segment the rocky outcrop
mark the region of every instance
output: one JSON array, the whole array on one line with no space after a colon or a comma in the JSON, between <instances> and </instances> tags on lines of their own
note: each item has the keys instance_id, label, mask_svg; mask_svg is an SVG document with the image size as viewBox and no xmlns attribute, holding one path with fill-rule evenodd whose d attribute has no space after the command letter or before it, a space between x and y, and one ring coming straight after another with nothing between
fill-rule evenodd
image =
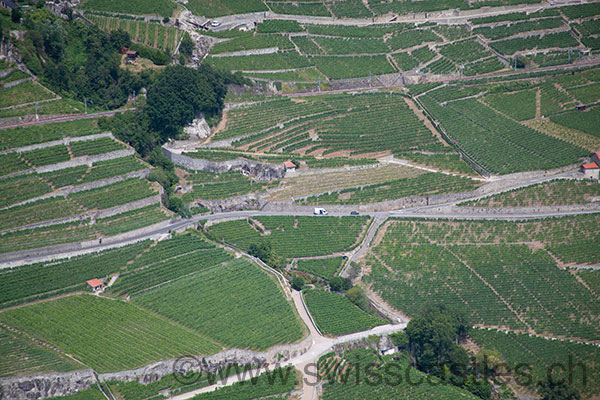
<instances>
[{"instance_id":1,"label":"rocky outcrop","mask_svg":"<svg viewBox=\"0 0 600 400\"><path fill-rule=\"evenodd\" d=\"M270 181L280 179L286 175L282 165L277 165L248 160L241 158L219 162L186 156L170 149L168 143L162 147L164 155L168 158L175 164L191 170L200 170L215 173L219 173L237 170L241 171L245 175L250 177L257 181Z\"/></svg>"},{"instance_id":2,"label":"rocky outcrop","mask_svg":"<svg viewBox=\"0 0 600 400\"><path fill-rule=\"evenodd\" d=\"M201 200L197 202L198 205L206 207L213 212L226 212L261 209L265 203L257 194L250 194L249 195L239 196L225 199L211 200Z\"/></svg>"},{"instance_id":3,"label":"rocky outcrop","mask_svg":"<svg viewBox=\"0 0 600 400\"><path fill-rule=\"evenodd\" d=\"M71 395L81 391L86 390L96 383L96 379L91 368L85 370L65 373L53 374L42 374L33 376L29 376L5 378L0 379L0 399L42 399L51 397Z\"/></svg>"},{"instance_id":4,"label":"rocky outcrop","mask_svg":"<svg viewBox=\"0 0 600 400\"><path fill-rule=\"evenodd\" d=\"M207 138L210 134L211 130L207 123L203 114L201 114L196 118L187 126L183 130L186 135L191 139L202 139Z\"/></svg>"}]
</instances>

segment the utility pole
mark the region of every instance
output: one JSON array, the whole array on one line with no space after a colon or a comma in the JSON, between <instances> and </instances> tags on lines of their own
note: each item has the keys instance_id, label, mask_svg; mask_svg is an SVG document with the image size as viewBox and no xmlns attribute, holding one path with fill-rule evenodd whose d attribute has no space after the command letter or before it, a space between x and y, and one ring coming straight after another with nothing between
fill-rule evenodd
<instances>
[{"instance_id":1,"label":"utility pole","mask_svg":"<svg viewBox=\"0 0 600 400\"><path fill-rule=\"evenodd\" d=\"M321 90L321 77L319 74L318 81L319 93Z\"/></svg>"},{"instance_id":2,"label":"utility pole","mask_svg":"<svg viewBox=\"0 0 600 400\"><path fill-rule=\"evenodd\" d=\"M514 64L514 70L516 73L517 67L517 59L518 57L515 53Z\"/></svg>"},{"instance_id":3,"label":"utility pole","mask_svg":"<svg viewBox=\"0 0 600 400\"><path fill-rule=\"evenodd\" d=\"M371 75L371 71L369 69L369 87L373 86L372 85Z\"/></svg>"},{"instance_id":4,"label":"utility pole","mask_svg":"<svg viewBox=\"0 0 600 400\"><path fill-rule=\"evenodd\" d=\"M136 93L134 90L133 95L133 103L135 107L136 104Z\"/></svg>"},{"instance_id":5,"label":"utility pole","mask_svg":"<svg viewBox=\"0 0 600 400\"><path fill-rule=\"evenodd\" d=\"M568 51L568 63L572 62L571 61L571 48L569 48Z\"/></svg>"},{"instance_id":6,"label":"utility pole","mask_svg":"<svg viewBox=\"0 0 600 400\"><path fill-rule=\"evenodd\" d=\"M35 106L35 117L36 121L39 120L38 111L38 104L36 101Z\"/></svg>"},{"instance_id":7,"label":"utility pole","mask_svg":"<svg viewBox=\"0 0 600 400\"><path fill-rule=\"evenodd\" d=\"M84 104L85 114L87 114L87 98L84 98Z\"/></svg>"}]
</instances>

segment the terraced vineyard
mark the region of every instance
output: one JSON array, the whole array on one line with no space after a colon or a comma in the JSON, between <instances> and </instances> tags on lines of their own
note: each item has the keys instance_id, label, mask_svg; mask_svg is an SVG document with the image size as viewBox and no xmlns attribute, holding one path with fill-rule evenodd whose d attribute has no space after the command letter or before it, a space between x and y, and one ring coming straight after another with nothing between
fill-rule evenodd
<instances>
[{"instance_id":1,"label":"terraced vineyard","mask_svg":"<svg viewBox=\"0 0 600 400\"><path fill-rule=\"evenodd\" d=\"M218 341L234 347L242 348L265 349L278 343L288 343L298 341L302 336L303 332L298 320L275 281L257 266L243 259L239 259L218 267L195 273L183 278L143 292L133 297L135 302Z\"/></svg>"},{"instance_id":2,"label":"terraced vineyard","mask_svg":"<svg viewBox=\"0 0 600 400\"><path fill-rule=\"evenodd\" d=\"M516 329L533 328L536 332L594 339L598 337L598 327L591 316L598 312L598 303L592 300L594 295L584 288L569 272L559 269L544 247L568 262L572 258L559 250L563 247L569 248L578 242L584 224L595 220L597 216L576 217L534 222L430 222L421 221L407 222L397 221L390 223L381 242L374 247L367 262L371 268L369 275L363 279L387 301L410 315L416 313L418 306L432 296L465 309L477 323L494 326L506 326ZM589 239L597 243L596 233ZM560 293L560 301L555 293Z\"/></svg>"},{"instance_id":3,"label":"terraced vineyard","mask_svg":"<svg viewBox=\"0 0 600 400\"><path fill-rule=\"evenodd\" d=\"M417 196L426 196L449 193L470 191L475 189L481 184L469 178L432 173L426 173L413 178L406 178L395 180L386 181L381 183L334 191L319 195L307 197L296 201L300 204L318 205L329 204L360 204L391 200L404 197Z\"/></svg>"},{"instance_id":4,"label":"terraced vineyard","mask_svg":"<svg viewBox=\"0 0 600 400\"><path fill-rule=\"evenodd\" d=\"M0 321L41 339L76 357L99 372L116 371L140 367L154 361L190 354L211 354L219 350L218 346L206 339L163 318L141 309L132 304L88 295L77 295L0 312Z\"/></svg>"},{"instance_id":5,"label":"terraced vineyard","mask_svg":"<svg viewBox=\"0 0 600 400\"><path fill-rule=\"evenodd\" d=\"M327 292L323 290L315 289L307 291L304 295L306 303L310 313L320 331L326 335L333 335L338 336L360 331L368 330L376 326L385 324L387 321L373 315L368 314L356 306L346 297L338 293Z\"/></svg>"},{"instance_id":6,"label":"terraced vineyard","mask_svg":"<svg viewBox=\"0 0 600 400\"><path fill-rule=\"evenodd\" d=\"M156 203L152 205L104 218L99 218L92 226L90 218L79 221L64 223L45 227L24 229L12 232L0 234L0 253L20 251L36 248L61 244L94 240L107 235L113 235L141 228L167 220L170 215Z\"/></svg>"},{"instance_id":7,"label":"terraced vineyard","mask_svg":"<svg viewBox=\"0 0 600 400\"><path fill-rule=\"evenodd\" d=\"M474 201L462 203L464 205L483 207L522 207L545 206L552 206L578 204L583 204L600 199L600 186L589 181L559 180L547 183L543 183L499 194Z\"/></svg>"},{"instance_id":8,"label":"terraced vineyard","mask_svg":"<svg viewBox=\"0 0 600 400\"><path fill-rule=\"evenodd\" d=\"M464 390L451 385L431 385L426 383L427 375L411 367L406 355L400 355L399 359L393 361L380 357L373 349L357 349L338 356L331 354L322 357L318 362L319 375L328 382L323 383L323 391L322 400L341 400L351 398L375 398L383 400L403 398L419 400L432 399L477 399L478 397ZM386 376L381 384L373 385L373 376ZM367 365L374 367L368 373L377 374L370 377L364 373ZM402 379L390 376L386 371L395 371ZM421 384L413 384L409 382L421 382ZM343 366L353 364L347 368ZM394 363L393 367L388 365ZM359 378L355 379L357 373ZM349 374L345 375L346 370Z\"/></svg>"},{"instance_id":9,"label":"terraced vineyard","mask_svg":"<svg viewBox=\"0 0 600 400\"><path fill-rule=\"evenodd\" d=\"M325 154L337 151L347 151L353 154L386 151L396 152L419 149L424 150L436 150L442 147L438 140L426 126L414 114L407 103L401 96L380 94L316 96L310 99L293 101L288 99L256 104L234 110L229 113L226 129L217 133L216 138L224 138L255 133L257 141L252 143L252 137L239 142L245 146L262 148L263 144L273 151L297 152L301 149L306 153L325 150Z\"/></svg>"},{"instance_id":10,"label":"terraced vineyard","mask_svg":"<svg viewBox=\"0 0 600 400\"><path fill-rule=\"evenodd\" d=\"M66 372L85 368L85 366L74 361L62 355L55 351L34 343L27 338L20 334L10 331L4 327L0 326L0 351L3 356L0 362L0 377L33 374L47 372Z\"/></svg>"},{"instance_id":11,"label":"terraced vineyard","mask_svg":"<svg viewBox=\"0 0 600 400\"><path fill-rule=\"evenodd\" d=\"M247 251L251 244L257 244L263 241L268 241L276 254L285 257L303 257L330 254L336 252L349 250L355 246L367 221L367 217L312 217L300 216L296 217L276 216L267 216L263 217L256 217L251 220L237 220L220 223L210 226L207 230L210 235L220 241L228 242ZM262 233L258 230L258 226L262 226ZM252 221L257 221L258 225Z\"/></svg>"},{"instance_id":12,"label":"terraced vineyard","mask_svg":"<svg viewBox=\"0 0 600 400\"><path fill-rule=\"evenodd\" d=\"M330 258L304 259L298 259L296 269L303 272L328 280L334 277L341 267L344 260L342 257L334 257Z\"/></svg>"},{"instance_id":13,"label":"terraced vineyard","mask_svg":"<svg viewBox=\"0 0 600 400\"><path fill-rule=\"evenodd\" d=\"M545 379L549 368L553 365L570 365L579 364L577 368L573 368L571 378L573 383L585 396L598 391L599 383L589 378L600 373L599 367L600 353L597 346L556 340L548 340L543 338L510 332L506 333L492 330L475 329L471 334L476 343L484 348L497 350L511 367L521 362L531 367L532 382L530 388L537 382ZM566 373L558 368L552 371L555 379L567 378ZM585 367L585 379L583 369Z\"/></svg>"},{"instance_id":14,"label":"terraced vineyard","mask_svg":"<svg viewBox=\"0 0 600 400\"><path fill-rule=\"evenodd\" d=\"M32 264L0 270L0 280L3 290L0 296L0 305L4 306L14 303L36 300L41 297L80 290L84 289L86 280L97 278L104 278L125 268L127 263L135 259L137 255L144 252L151 244L150 240L116 249L93 254L80 256L58 262L49 262ZM160 252L156 249L156 256L160 256ZM41 275L45 276L43 280L38 279Z\"/></svg>"},{"instance_id":15,"label":"terraced vineyard","mask_svg":"<svg viewBox=\"0 0 600 400\"><path fill-rule=\"evenodd\" d=\"M443 106L428 95L421 97L424 106L440 124L447 133L455 145L474 159L489 172L501 174L529 170L551 169L565 165L577 163L581 158L587 155L587 151L563 141L543 134L513 121L474 99L467 99L450 103Z\"/></svg>"}]
</instances>

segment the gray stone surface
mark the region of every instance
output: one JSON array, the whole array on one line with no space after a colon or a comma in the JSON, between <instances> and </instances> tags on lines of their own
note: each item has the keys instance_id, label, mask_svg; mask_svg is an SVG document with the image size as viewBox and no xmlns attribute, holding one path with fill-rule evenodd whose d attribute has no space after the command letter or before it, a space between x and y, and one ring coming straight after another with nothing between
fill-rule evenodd
<instances>
[{"instance_id":1,"label":"gray stone surface","mask_svg":"<svg viewBox=\"0 0 600 400\"><path fill-rule=\"evenodd\" d=\"M50 397L71 395L81 391L86 390L96 383L96 379L91 368L86 370L63 373L41 374L30 376L0 378L0 398L4 400L39 399L44 399Z\"/></svg>"},{"instance_id":2,"label":"gray stone surface","mask_svg":"<svg viewBox=\"0 0 600 400\"><path fill-rule=\"evenodd\" d=\"M183 155L171 150L166 144L163 148L163 153L175 164L191 170L199 170L217 173L239 170L246 175L258 181L270 181L283 178L286 175L282 165L275 165L248 160L240 158L219 162L211 161L204 159L194 158Z\"/></svg>"}]
</instances>

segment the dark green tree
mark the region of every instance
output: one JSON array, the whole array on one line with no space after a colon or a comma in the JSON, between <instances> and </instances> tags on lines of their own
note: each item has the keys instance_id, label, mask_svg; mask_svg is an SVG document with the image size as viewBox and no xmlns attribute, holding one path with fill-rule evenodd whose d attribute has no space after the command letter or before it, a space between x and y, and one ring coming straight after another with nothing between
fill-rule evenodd
<instances>
[{"instance_id":1,"label":"dark green tree","mask_svg":"<svg viewBox=\"0 0 600 400\"><path fill-rule=\"evenodd\" d=\"M185 34L181 42L179 49L180 53L187 57L191 57L192 53L194 49L195 45L193 41L188 34Z\"/></svg>"},{"instance_id":2,"label":"dark green tree","mask_svg":"<svg viewBox=\"0 0 600 400\"><path fill-rule=\"evenodd\" d=\"M114 49L119 50L124 47L129 47L131 44L131 40L128 32L118 29L110 33L109 38L111 44Z\"/></svg>"},{"instance_id":3,"label":"dark green tree","mask_svg":"<svg viewBox=\"0 0 600 400\"><path fill-rule=\"evenodd\" d=\"M21 8L16 8L11 10L11 18L12 22L17 23L19 23L21 20L23 14Z\"/></svg>"},{"instance_id":4,"label":"dark green tree","mask_svg":"<svg viewBox=\"0 0 600 400\"><path fill-rule=\"evenodd\" d=\"M164 139L177 136L181 128L191 122L200 111L209 116L219 113L223 106L223 100L226 93L226 87L218 74L209 67L204 66L197 70L192 69L177 65L167 67L158 77L156 81L148 90L147 101L147 112L150 119L152 128L160 132Z\"/></svg>"},{"instance_id":5,"label":"dark green tree","mask_svg":"<svg viewBox=\"0 0 600 400\"><path fill-rule=\"evenodd\" d=\"M538 384L538 393L541 397L542 400L580 400L581 396L577 390L563 382L556 382L552 379L548 379L543 381Z\"/></svg>"},{"instance_id":6,"label":"dark green tree","mask_svg":"<svg viewBox=\"0 0 600 400\"><path fill-rule=\"evenodd\" d=\"M346 278L340 277L333 277L329 282L329 286L332 291L338 291L336 292L345 291L351 288L352 284L350 280Z\"/></svg>"},{"instance_id":7,"label":"dark green tree","mask_svg":"<svg viewBox=\"0 0 600 400\"><path fill-rule=\"evenodd\" d=\"M298 276L294 276L291 280L290 282L291 286L294 290L301 291L303 288L305 283L303 278L302 280L302 278Z\"/></svg>"}]
</instances>

